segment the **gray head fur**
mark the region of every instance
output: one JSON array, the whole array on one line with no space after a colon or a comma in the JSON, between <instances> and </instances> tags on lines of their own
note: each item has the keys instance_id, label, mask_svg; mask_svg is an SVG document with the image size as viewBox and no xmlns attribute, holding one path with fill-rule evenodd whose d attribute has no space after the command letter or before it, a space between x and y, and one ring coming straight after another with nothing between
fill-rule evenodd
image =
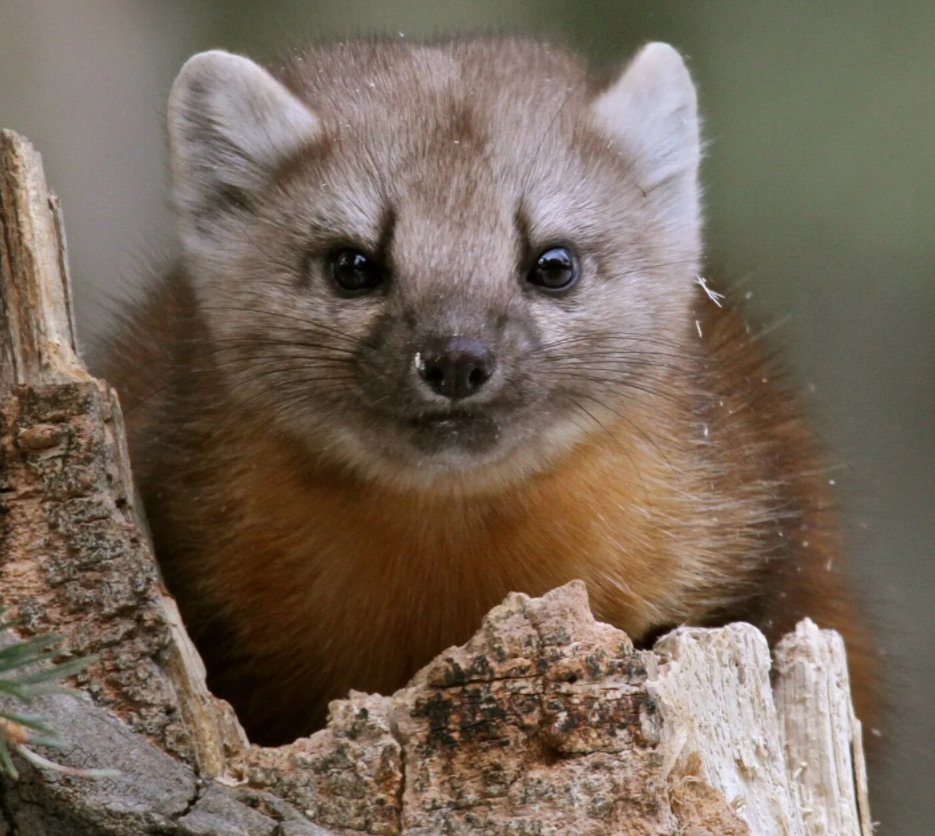
<instances>
[{"instance_id":1,"label":"gray head fur","mask_svg":"<svg viewBox=\"0 0 935 836\"><path fill-rule=\"evenodd\" d=\"M376 42L336 45L299 54L275 76L245 58L217 51L197 55L186 64L173 87L169 113L174 185L187 268L219 357L218 369L237 408L256 411L310 455L355 468L368 477L404 485L480 487L500 484L545 467L582 438L631 413L664 384L666 360L688 333L692 285L700 260L699 134L694 87L679 53L665 44L647 45L609 86L599 88L573 54L534 42L477 39L434 45ZM335 260L341 252L361 252L379 267L381 282L365 293L346 293L334 281ZM431 383L425 359L440 344L440 361L476 372L472 346L485 357L477 388L453 394ZM540 254L561 246L574 258L577 282L553 293L529 281Z\"/></svg>"}]
</instances>

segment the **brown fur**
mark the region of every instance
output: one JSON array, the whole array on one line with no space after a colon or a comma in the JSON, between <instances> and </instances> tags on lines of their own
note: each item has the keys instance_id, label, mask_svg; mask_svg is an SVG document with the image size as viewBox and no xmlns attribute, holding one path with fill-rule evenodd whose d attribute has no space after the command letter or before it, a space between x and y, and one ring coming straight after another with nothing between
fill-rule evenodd
<instances>
[{"instance_id":1,"label":"brown fur","mask_svg":"<svg viewBox=\"0 0 935 836\"><path fill-rule=\"evenodd\" d=\"M655 362L606 404L581 409L586 425L572 441L503 480L385 478L386 462L377 471L330 447L316 426L285 420L269 393L248 388L237 375L267 344L260 325L233 338L224 325L241 315L206 306L190 267L172 271L144 303L133 309L101 370L120 390L129 424L131 452L165 577L208 664L211 687L233 703L253 739L276 744L322 725L328 702L352 689L390 693L445 647L466 641L486 612L512 590L537 595L578 577L586 581L595 614L645 644L672 625L752 621L774 641L805 615L846 635L859 714L874 718L873 655L858 624L842 572L839 540L813 439L774 363L737 316L696 287L658 321L633 303L647 333L665 346L664 362ZM284 73L295 90L307 90L296 77L319 61L349 75L304 96L327 112L374 62L383 73L399 59L392 47L355 47L364 56L340 65L313 56ZM310 166L308 150L278 166L275 177L286 188ZM394 232L394 246L422 247L402 216ZM550 71L576 85L580 67L565 56ZM448 129L463 138L483 132L463 113ZM462 235L440 215L432 235ZM655 261L652 239L628 244ZM403 315L386 325L378 318L361 325L376 334ZM479 58L511 41L478 48ZM542 64L553 60L526 44ZM280 315L267 328L286 330ZM275 236L256 251L270 254ZM446 183L457 177L457 166L445 172ZM597 368L579 362L580 376ZM486 201L482 177L477 199Z\"/></svg>"},{"instance_id":2,"label":"brown fur","mask_svg":"<svg viewBox=\"0 0 935 836\"><path fill-rule=\"evenodd\" d=\"M813 440L778 372L734 313L717 308L699 290L696 301L705 339L673 376L694 399L693 406L662 400L646 419L669 428L664 446L645 444L628 421L609 425L554 466L506 495L442 496L388 489L313 461L262 425L262 416L229 413L219 395L210 361L182 379L163 353L166 345L199 356L203 338L185 277L175 273L136 319L115 354L125 367L106 370L121 390L129 420L131 449L165 574L207 659L214 691L233 702L253 738L278 743L322 725L327 702L353 689L391 693L444 647L464 642L477 629L482 615L512 590L538 595L577 577L586 580L596 616L623 629L640 643L679 623L714 625L742 619L759 625L774 642L805 616L845 634L859 715L877 717L873 657L847 591L832 510ZM190 398L202 401L198 412L183 407Z\"/></svg>"}]
</instances>

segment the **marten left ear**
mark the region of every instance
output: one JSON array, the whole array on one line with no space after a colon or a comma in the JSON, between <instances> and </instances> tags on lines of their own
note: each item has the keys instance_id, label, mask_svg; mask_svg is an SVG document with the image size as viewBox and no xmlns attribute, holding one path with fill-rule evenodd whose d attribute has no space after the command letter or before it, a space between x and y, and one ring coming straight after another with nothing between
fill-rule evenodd
<instances>
[{"instance_id":1,"label":"marten left ear","mask_svg":"<svg viewBox=\"0 0 935 836\"><path fill-rule=\"evenodd\" d=\"M645 46L611 85L597 97L591 108L600 127L611 136L617 149L631 167L638 185L652 202L658 202L660 216L675 219L692 227L699 224L700 202L698 175L700 156L700 137L696 91L682 57L668 44L655 42Z\"/></svg>"},{"instance_id":2,"label":"marten left ear","mask_svg":"<svg viewBox=\"0 0 935 836\"><path fill-rule=\"evenodd\" d=\"M289 154L320 135L320 121L312 111L266 70L247 58L218 50L197 54L185 64L173 86L169 103L169 128L175 200L183 216L183 230L196 234L196 240L211 229L227 210L248 207L254 194L264 186L277 164Z\"/></svg>"}]
</instances>

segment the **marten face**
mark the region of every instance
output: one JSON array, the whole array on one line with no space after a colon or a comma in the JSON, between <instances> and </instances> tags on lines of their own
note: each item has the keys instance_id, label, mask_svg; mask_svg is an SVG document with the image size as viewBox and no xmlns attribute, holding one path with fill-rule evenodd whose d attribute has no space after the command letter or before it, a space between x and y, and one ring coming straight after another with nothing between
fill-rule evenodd
<instances>
[{"instance_id":1,"label":"marten face","mask_svg":"<svg viewBox=\"0 0 935 836\"><path fill-rule=\"evenodd\" d=\"M631 416L648 393L664 391L667 365L690 325L688 302L698 260L697 129L693 88L678 54L664 45L650 45L611 88L595 92L574 58L534 43L515 42L515 54L478 40L447 48L367 43L313 52L296 60L279 81L248 60L216 51L192 58L176 82L170 107L175 183L187 260L224 380L242 408L261 414L311 456L347 464L375 478L403 484L482 486L540 469L607 421Z\"/></svg>"}]
</instances>

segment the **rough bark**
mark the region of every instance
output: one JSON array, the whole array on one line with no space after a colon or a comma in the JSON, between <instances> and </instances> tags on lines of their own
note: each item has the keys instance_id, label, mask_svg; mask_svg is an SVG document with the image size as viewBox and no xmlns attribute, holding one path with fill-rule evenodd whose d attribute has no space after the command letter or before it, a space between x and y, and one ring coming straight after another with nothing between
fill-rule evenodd
<instances>
[{"instance_id":1,"label":"rough bark","mask_svg":"<svg viewBox=\"0 0 935 836\"><path fill-rule=\"evenodd\" d=\"M424 836L431 834L672 834L869 834L859 727L851 711L841 639L806 623L779 647L776 698L770 688L770 657L764 638L747 624L717 630L681 629L659 641L654 652L636 651L624 633L592 619L583 583L572 583L537 600L516 593L489 614L471 642L446 651L394 696L354 694L333 704L328 729L277 750L249 746L230 708L206 691L203 667L160 580L132 484L117 399L105 383L89 378L77 357L71 325L64 236L57 204L44 185L38 156L19 136L3 131L0 146L0 601L14 610L21 636L53 630L64 638L64 655L97 653L97 660L77 681L82 697L45 697L33 709L49 718L71 745L55 757L71 766L120 769L119 777L99 780L42 774L23 762L21 780L0 779L0 836L199 834L203 836L311 836L325 833Z\"/></svg>"}]
</instances>

